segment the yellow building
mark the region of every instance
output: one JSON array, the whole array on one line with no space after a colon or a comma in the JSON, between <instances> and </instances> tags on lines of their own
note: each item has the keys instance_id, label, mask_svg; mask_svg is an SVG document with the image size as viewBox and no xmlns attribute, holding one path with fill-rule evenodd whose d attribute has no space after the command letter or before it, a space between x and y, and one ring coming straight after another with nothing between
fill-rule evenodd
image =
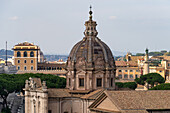
<instances>
[{"instance_id":1,"label":"yellow building","mask_svg":"<svg viewBox=\"0 0 170 113\"><path fill-rule=\"evenodd\" d=\"M124 61L115 61L116 67L116 78L117 78L116 82L128 82L132 81L130 82L134 81L135 78L139 78L141 74L141 72L140 68L139 68L137 63L132 61L126 61L128 62Z\"/></svg>"},{"instance_id":2,"label":"yellow building","mask_svg":"<svg viewBox=\"0 0 170 113\"><path fill-rule=\"evenodd\" d=\"M40 47L37 47L39 46L32 44L34 43L23 42L25 43L20 43L14 46L13 51L14 49L14 65L16 66L17 70L22 71L37 70L38 61L39 62L43 62L44 57L43 56L42 52L40 51Z\"/></svg>"}]
</instances>

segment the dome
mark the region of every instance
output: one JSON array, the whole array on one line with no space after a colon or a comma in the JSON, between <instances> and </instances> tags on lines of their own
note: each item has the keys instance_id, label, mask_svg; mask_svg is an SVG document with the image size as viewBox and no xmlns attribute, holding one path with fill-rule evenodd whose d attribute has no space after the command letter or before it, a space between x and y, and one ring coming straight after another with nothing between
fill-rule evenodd
<instances>
[{"instance_id":1,"label":"dome","mask_svg":"<svg viewBox=\"0 0 170 113\"><path fill-rule=\"evenodd\" d=\"M100 88L109 88L113 87L114 90L115 86L115 81L114 83L115 77L115 70L116 70L114 58L110 49L106 44L97 37L98 33L96 29L97 24L96 23L96 22L92 20L92 12L90 9L89 15L90 13L89 20L85 22L85 28L86 28L84 32L85 37L80 41L76 44L75 44L70 53L67 62L66 66L66 70L68 71L66 78L67 78L67 85L66 87L73 90L87 90L91 89L94 90Z\"/></svg>"},{"instance_id":2,"label":"dome","mask_svg":"<svg viewBox=\"0 0 170 113\"><path fill-rule=\"evenodd\" d=\"M83 40L82 40L75 45L71 51L69 56L68 59L71 62L74 62L75 66L75 68L79 68L84 69L90 67L96 69L101 69L114 68L115 66L114 59L111 51L109 47L102 41L97 37L90 38L88 37L84 37ZM71 67L72 67L72 63L70 63L70 66L68 63L68 68Z\"/></svg>"},{"instance_id":3,"label":"dome","mask_svg":"<svg viewBox=\"0 0 170 113\"><path fill-rule=\"evenodd\" d=\"M73 68L73 66L71 62L74 62L75 66L75 68L81 68L81 69L90 67L91 68L100 69L115 68L115 65L114 58L110 49L106 44L97 37L98 31L97 33L96 26L97 26L96 22L92 20L92 15L90 15L89 20L90 21L86 21L85 24L86 28L84 33L85 37L74 46L71 51L68 58L68 63L67 68ZM92 11L88 12L91 14L92 14Z\"/></svg>"}]
</instances>

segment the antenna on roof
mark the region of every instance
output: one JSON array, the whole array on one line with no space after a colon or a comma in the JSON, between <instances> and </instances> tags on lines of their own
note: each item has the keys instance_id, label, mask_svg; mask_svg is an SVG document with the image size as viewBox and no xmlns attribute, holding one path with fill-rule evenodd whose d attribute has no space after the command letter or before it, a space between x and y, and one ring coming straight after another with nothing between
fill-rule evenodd
<instances>
[{"instance_id":1,"label":"antenna on roof","mask_svg":"<svg viewBox=\"0 0 170 113\"><path fill-rule=\"evenodd\" d=\"M7 65L7 40L6 42L6 67Z\"/></svg>"}]
</instances>

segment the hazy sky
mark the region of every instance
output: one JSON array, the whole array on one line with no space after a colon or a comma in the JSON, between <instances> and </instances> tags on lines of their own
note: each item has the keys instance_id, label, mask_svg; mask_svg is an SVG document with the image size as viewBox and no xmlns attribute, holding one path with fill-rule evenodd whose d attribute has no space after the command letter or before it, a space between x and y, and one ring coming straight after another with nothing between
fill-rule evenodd
<instances>
[{"instance_id":1,"label":"hazy sky","mask_svg":"<svg viewBox=\"0 0 170 113\"><path fill-rule=\"evenodd\" d=\"M97 29L99 33L98 37L106 43L114 51L123 51L140 52L144 52L146 47L153 51L161 50L163 49L170 50L170 0L0 0L0 49L5 48L5 41L9 42L8 48L11 49L15 44L26 41L30 42L34 42L34 44L39 45L42 50L45 54L68 54L73 46L84 37L83 33L85 28L84 24L88 19L89 6L92 5L93 15L93 19L98 23Z\"/></svg>"}]
</instances>

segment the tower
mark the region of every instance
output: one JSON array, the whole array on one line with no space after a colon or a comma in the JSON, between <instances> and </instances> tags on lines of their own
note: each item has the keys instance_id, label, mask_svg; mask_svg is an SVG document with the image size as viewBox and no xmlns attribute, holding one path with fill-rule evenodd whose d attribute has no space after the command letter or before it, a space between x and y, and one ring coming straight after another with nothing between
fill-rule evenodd
<instances>
[{"instance_id":1,"label":"tower","mask_svg":"<svg viewBox=\"0 0 170 113\"><path fill-rule=\"evenodd\" d=\"M42 54L39 46L32 44L34 43L23 42L25 43L20 43L14 46L13 51L14 49L14 63L16 66L17 70L22 71L29 71L27 70L32 71L37 70L37 65L38 63L43 61L43 57L41 57L41 53Z\"/></svg>"},{"instance_id":2,"label":"tower","mask_svg":"<svg viewBox=\"0 0 170 113\"><path fill-rule=\"evenodd\" d=\"M147 47L145 51L146 52L145 55L144 70L143 75L144 73L144 75L149 73L149 52L148 54L149 51Z\"/></svg>"},{"instance_id":3,"label":"tower","mask_svg":"<svg viewBox=\"0 0 170 113\"><path fill-rule=\"evenodd\" d=\"M71 90L93 90L101 88L108 88L115 89L115 69L116 71L115 62L112 53L109 47L102 41L97 37L98 33L96 29L97 24L95 20L94 22L92 18L93 11L92 13L91 8L90 6L89 16L89 20L85 22L85 29L84 33L85 37L73 47L69 55L67 62L66 68L68 72L67 75L67 86L65 86Z\"/></svg>"}]
</instances>

